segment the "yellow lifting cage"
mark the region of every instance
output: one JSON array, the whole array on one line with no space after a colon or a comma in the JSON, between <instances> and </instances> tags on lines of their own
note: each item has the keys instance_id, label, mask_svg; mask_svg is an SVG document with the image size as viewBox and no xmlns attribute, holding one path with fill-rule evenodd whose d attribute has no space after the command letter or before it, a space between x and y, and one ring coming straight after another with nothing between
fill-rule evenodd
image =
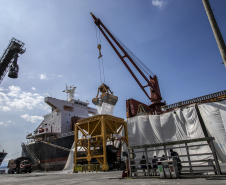
<instances>
[{"instance_id":1,"label":"yellow lifting cage","mask_svg":"<svg viewBox=\"0 0 226 185\"><path fill-rule=\"evenodd\" d=\"M120 140L121 146L125 143L128 147L128 140L127 123L121 118L116 117L109 115L98 115L94 116L80 120L75 125L75 151L74 160L75 168L79 161L86 160L88 165L88 166L92 165L93 161L97 161L100 165L102 170L109 170L109 166L107 162L107 149L106 147L109 142L113 145ZM78 149L84 151L85 156L79 157L78 153ZM78 138L79 130L82 134L82 138Z\"/></svg>"}]
</instances>

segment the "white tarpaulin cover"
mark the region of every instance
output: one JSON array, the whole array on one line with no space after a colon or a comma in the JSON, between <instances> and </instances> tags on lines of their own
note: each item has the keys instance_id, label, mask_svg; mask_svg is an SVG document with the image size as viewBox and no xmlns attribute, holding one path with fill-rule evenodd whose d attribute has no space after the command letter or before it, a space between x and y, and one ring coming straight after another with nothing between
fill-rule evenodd
<instances>
[{"instance_id":1,"label":"white tarpaulin cover","mask_svg":"<svg viewBox=\"0 0 226 185\"><path fill-rule=\"evenodd\" d=\"M198 105L198 107L200 111L200 113L204 121L206 127L210 135L210 136L215 137L215 139L214 144L219 158L222 162L226 162L226 116L226 101L222 101L220 102L215 102L202 104Z\"/></svg>"},{"instance_id":2,"label":"white tarpaulin cover","mask_svg":"<svg viewBox=\"0 0 226 185\"><path fill-rule=\"evenodd\" d=\"M74 157L75 147L74 142L71 149L71 150L69 154L69 155L68 159L64 168L64 170L73 170L74 164Z\"/></svg>"},{"instance_id":3,"label":"white tarpaulin cover","mask_svg":"<svg viewBox=\"0 0 226 185\"><path fill-rule=\"evenodd\" d=\"M148 144L162 143L172 141L177 141L191 139L200 138L204 137L204 136L196 110L195 106L193 105L184 108L173 111L160 115L142 115L134 117L127 119L128 134L130 146L134 146ZM190 154L203 153L207 153L211 152L208 146L198 146L190 148ZM165 152L161 151L156 153L150 153L149 156L157 155L159 158ZM177 152L181 155L186 154L185 149L178 149ZM205 156L195 157L195 159L207 159L211 157L206 155ZM200 145L203 142L199 142Z\"/></svg>"}]
</instances>

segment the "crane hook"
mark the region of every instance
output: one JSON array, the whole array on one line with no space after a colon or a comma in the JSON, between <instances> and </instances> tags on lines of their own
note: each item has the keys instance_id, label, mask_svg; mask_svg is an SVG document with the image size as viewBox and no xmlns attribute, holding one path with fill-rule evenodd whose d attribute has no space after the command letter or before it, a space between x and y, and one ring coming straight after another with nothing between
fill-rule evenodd
<instances>
[{"instance_id":1,"label":"crane hook","mask_svg":"<svg viewBox=\"0 0 226 185\"><path fill-rule=\"evenodd\" d=\"M101 52L101 45L100 43L97 47L99 50L99 55L98 59L100 59L102 57Z\"/></svg>"}]
</instances>

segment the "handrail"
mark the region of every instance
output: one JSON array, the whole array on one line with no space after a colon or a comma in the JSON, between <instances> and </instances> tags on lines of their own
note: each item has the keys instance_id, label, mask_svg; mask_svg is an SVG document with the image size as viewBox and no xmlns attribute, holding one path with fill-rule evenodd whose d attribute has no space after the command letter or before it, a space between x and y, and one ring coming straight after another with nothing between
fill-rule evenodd
<instances>
[{"instance_id":1,"label":"handrail","mask_svg":"<svg viewBox=\"0 0 226 185\"><path fill-rule=\"evenodd\" d=\"M147 148L151 148L163 146L177 145L178 144L191 143L203 141L211 141L215 139L214 137L205 137L203 138L192 139L186 140L177 141L169 142L161 143L146 145L132 146L128 148L131 149L138 149Z\"/></svg>"}]
</instances>

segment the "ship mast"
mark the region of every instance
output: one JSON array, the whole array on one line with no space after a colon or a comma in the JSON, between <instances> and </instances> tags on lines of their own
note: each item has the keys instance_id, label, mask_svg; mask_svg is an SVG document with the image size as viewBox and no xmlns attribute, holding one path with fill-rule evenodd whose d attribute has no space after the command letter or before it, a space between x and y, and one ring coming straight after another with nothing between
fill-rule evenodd
<instances>
[{"instance_id":1,"label":"ship mast","mask_svg":"<svg viewBox=\"0 0 226 185\"><path fill-rule=\"evenodd\" d=\"M225 66L226 68L226 48L225 43L219 28L213 13L210 5L209 0L202 0L203 3L209 20L211 26L217 43L219 49Z\"/></svg>"},{"instance_id":2,"label":"ship mast","mask_svg":"<svg viewBox=\"0 0 226 185\"><path fill-rule=\"evenodd\" d=\"M74 96L76 87L75 88L72 84L72 86L67 86L66 84L66 90L62 91L67 93L67 101L69 101L69 102L74 100Z\"/></svg>"}]
</instances>

